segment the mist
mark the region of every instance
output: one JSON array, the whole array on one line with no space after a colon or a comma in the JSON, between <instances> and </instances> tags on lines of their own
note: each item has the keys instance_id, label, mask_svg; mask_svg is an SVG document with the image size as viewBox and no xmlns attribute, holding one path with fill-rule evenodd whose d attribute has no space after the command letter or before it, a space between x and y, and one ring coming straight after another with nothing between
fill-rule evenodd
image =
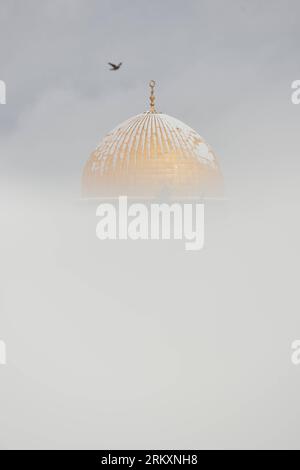
<instances>
[{"instance_id":1,"label":"mist","mask_svg":"<svg viewBox=\"0 0 300 470\"><path fill-rule=\"evenodd\" d=\"M297 423L300 409L297 389L300 379L299 370L291 362L291 343L300 336L298 306L296 257L298 252L299 221L297 215L298 191L284 198L267 185L259 199L244 191L233 199L206 205L205 247L199 252L185 252L182 241L100 241L96 236L96 204L70 198L67 190L56 187L54 191L19 186L12 191L7 188L1 198L1 286L1 337L7 345L7 365L1 369L1 448L8 448L185 448L291 448L299 446Z\"/></svg>"}]
</instances>

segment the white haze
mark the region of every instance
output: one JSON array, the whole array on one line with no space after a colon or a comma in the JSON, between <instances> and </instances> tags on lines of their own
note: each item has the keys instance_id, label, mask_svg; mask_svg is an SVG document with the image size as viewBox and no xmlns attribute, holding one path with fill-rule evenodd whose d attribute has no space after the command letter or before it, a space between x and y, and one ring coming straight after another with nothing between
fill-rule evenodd
<instances>
[{"instance_id":1,"label":"white haze","mask_svg":"<svg viewBox=\"0 0 300 470\"><path fill-rule=\"evenodd\" d=\"M206 245L202 252L186 252L182 241L168 242L99 241L96 237L95 205L73 199L58 187L51 191L23 185L1 186L1 339L6 341L8 365L1 367L0 436L1 448L172 448L300 448L298 428L300 409L299 396L300 370L291 363L291 342L300 337L298 282L299 235L298 206L299 191L294 189L291 178L287 185L291 189L279 193L266 184L263 193L253 180L252 188L261 197L254 197L246 190L225 202L206 208Z\"/></svg>"}]
</instances>

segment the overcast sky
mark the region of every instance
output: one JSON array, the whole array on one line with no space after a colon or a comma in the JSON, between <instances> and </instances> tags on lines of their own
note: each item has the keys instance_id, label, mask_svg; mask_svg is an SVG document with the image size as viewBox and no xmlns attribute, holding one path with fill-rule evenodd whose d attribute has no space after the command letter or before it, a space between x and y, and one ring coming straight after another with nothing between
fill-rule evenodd
<instances>
[{"instance_id":1,"label":"overcast sky","mask_svg":"<svg viewBox=\"0 0 300 470\"><path fill-rule=\"evenodd\" d=\"M300 4L297 0L268 0L264 1L224 0L150 0L53 0L49 1L29 0L0 0L0 78L7 83L7 106L0 106L0 149L2 174L28 179L45 177L50 180L70 176L74 187L78 186L82 168L91 151L106 133L126 118L148 109L148 83L151 78L157 80L157 109L180 119L194 128L211 144L219 157L225 178L229 182L257 173L268 174L271 166L281 173L287 168L298 169L298 136L300 108L291 104L291 82L300 77L298 44L300 40L299 18ZM108 71L107 61L123 61L124 65L118 73Z\"/></svg>"}]
</instances>

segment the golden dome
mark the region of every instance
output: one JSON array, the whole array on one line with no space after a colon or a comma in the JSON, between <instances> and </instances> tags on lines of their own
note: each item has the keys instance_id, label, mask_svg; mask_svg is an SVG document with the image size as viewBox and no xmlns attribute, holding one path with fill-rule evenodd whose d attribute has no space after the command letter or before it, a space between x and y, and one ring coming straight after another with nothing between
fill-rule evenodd
<instances>
[{"instance_id":1,"label":"golden dome","mask_svg":"<svg viewBox=\"0 0 300 470\"><path fill-rule=\"evenodd\" d=\"M133 117L118 126L105 137L90 157L85 166L82 181L83 197L96 197L125 195L139 197L158 197L165 192L172 197L191 197L220 196L222 192L222 177L217 160L210 146L191 128L180 121L165 114L157 113L154 106L153 82L150 82L151 89L150 106L150 111Z\"/></svg>"}]
</instances>

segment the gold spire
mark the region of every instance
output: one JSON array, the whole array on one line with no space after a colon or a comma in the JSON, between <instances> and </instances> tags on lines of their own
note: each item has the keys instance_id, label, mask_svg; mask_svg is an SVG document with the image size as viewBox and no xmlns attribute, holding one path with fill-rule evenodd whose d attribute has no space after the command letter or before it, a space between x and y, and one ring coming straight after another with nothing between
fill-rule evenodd
<instances>
[{"instance_id":1,"label":"gold spire","mask_svg":"<svg viewBox=\"0 0 300 470\"><path fill-rule=\"evenodd\" d=\"M152 80L149 82L150 90L151 88L150 101L150 112L152 113L156 113L155 104L155 99L154 90L156 83L154 80Z\"/></svg>"}]
</instances>

